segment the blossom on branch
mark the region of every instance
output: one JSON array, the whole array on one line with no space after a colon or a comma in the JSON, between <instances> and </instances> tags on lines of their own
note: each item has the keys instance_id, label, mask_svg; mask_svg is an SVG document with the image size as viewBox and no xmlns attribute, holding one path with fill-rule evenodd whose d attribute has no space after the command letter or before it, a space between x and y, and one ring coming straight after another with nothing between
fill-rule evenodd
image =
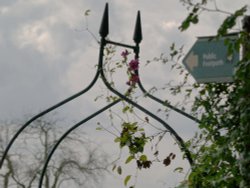
<instances>
[{"instance_id":1,"label":"blossom on branch","mask_svg":"<svg viewBox=\"0 0 250 188\"><path fill-rule=\"evenodd\" d=\"M122 52L121 55L123 58L127 58L127 57L129 54L130 53L126 50Z\"/></svg>"},{"instance_id":2,"label":"blossom on branch","mask_svg":"<svg viewBox=\"0 0 250 188\"><path fill-rule=\"evenodd\" d=\"M134 87L139 81L139 77L137 73L137 71L139 68L139 62L138 58L132 59L128 64L127 61L128 55L130 54L127 50L123 50L125 51L122 51L121 55L124 59L123 58L123 63L126 63L128 72L127 70L127 72L129 77L129 80L127 81L127 85L132 86Z\"/></svg>"},{"instance_id":3,"label":"blossom on branch","mask_svg":"<svg viewBox=\"0 0 250 188\"><path fill-rule=\"evenodd\" d=\"M127 83L128 85L133 86L137 83L139 82L139 76L135 74L131 74L129 81Z\"/></svg>"},{"instance_id":4,"label":"blossom on branch","mask_svg":"<svg viewBox=\"0 0 250 188\"><path fill-rule=\"evenodd\" d=\"M139 66L139 62L138 59L134 59L130 61L129 66L129 70L136 71L134 70L138 70Z\"/></svg>"}]
</instances>

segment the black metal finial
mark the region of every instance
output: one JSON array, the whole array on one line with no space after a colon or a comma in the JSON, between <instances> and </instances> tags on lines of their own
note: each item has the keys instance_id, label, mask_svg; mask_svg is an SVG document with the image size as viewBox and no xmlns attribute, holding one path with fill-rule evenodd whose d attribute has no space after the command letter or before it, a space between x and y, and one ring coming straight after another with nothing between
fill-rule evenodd
<instances>
[{"instance_id":1,"label":"black metal finial","mask_svg":"<svg viewBox=\"0 0 250 188\"><path fill-rule=\"evenodd\" d=\"M101 36L101 37L105 38L109 33L109 18L108 7L108 3L106 3L105 9L104 11L102 20L100 28L99 33Z\"/></svg>"},{"instance_id":2,"label":"black metal finial","mask_svg":"<svg viewBox=\"0 0 250 188\"><path fill-rule=\"evenodd\" d=\"M140 11L138 11L137 16L135 27L133 39L135 43L139 44L142 40L142 35L141 22Z\"/></svg>"}]
</instances>

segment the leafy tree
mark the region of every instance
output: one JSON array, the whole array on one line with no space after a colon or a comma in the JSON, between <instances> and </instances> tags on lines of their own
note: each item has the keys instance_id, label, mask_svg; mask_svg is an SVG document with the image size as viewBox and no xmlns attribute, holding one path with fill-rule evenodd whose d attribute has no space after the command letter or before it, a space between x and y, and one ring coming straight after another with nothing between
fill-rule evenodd
<instances>
[{"instance_id":1,"label":"leafy tree","mask_svg":"<svg viewBox=\"0 0 250 188\"><path fill-rule=\"evenodd\" d=\"M37 187L40 176L41 170L47 157L49 151L62 133L62 128L60 128L61 120L54 118L44 118L36 120L21 136L13 151L15 151L6 156L6 160L0 174L0 186L3 188L8 188L15 187L26 188ZM68 185L78 187L91 187L98 184L107 169L107 165L106 156L98 152L97 148L93 148L90 140L86 139L83 132L80 131L72 133L69 137L67 137L61 147L59 147L49 166L44 179L44 188L60 188ZM21 121L16 122L1 122L0 127L0 154L3 152L11 136L17 129Z\"/></svg>"},{"instance_id":2,"label":"leafy tree","mask_svg":"<svg viewBox=\"0 0 250 188\"><path fill-rule=\"evenodd\" d=\"M229 55L234 51L239 51L243 46L243 58L237 63L233 83L217 83L195 84L187 91L187 96L190 96L190 91L195 90L199 92L196 96L192 110L195 113L199 112L200 122L199 127L201 132L194 138L187 143L193 153L193 157L195 161L194 165L188 179L188 183L189 187L217 187L234 188L238 187L245 188L249 187L250 183L250 152L249 148L250 144L250 100L249 96L250 90L249 73L250 67L249 63L250 59L250 45L249 47L250 36L249 29L250 31L249 17L245 17L243 29L238 28L238 39L234 41L230 41L229 39L225 38L225 45L227 45ZM212 1L215 3L215 8L213 9L206 7L209 1L200 1L196 2L188 0L181 1L191 10L187 17L179 28L183 31L189 28L193 24L199 23L199 15L204 12L222 13L226 14L226 18L218 29L216 39L227 36L231 30L235 30L237 21L243 17L247 10L247 5L231 13L221 10L216 6L216 1Z\"/></svg>"}]
</instances>

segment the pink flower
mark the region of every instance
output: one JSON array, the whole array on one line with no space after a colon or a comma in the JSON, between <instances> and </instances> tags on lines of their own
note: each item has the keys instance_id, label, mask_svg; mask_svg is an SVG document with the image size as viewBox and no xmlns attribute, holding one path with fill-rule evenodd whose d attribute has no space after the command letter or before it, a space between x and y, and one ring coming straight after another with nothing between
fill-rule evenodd
<instances>
[{"instance_id":1,"label":"pink flower","mask_svg":"<svg viewBox=\"0 0 250 188\"><path fill-rule=\"evenodd\" d=\"M122 52L121 55L123 58L127 58L127 57L129 54L130 53L126 50Z\"/></svg>"},{"instance_id":2,"label":"pink flower","mask_svg":"<svg viewBox=\"0 0 250 188\"><path fill-rule=\"evenodd\" d=\"M138 59L133 59L135 60L131 60L129 64L129 69L132 70L138 70L139 64L139 63Z\"/></svg>"},{"instance_id":3,"label":"pink flower","mask_svg":"<svg viewBox=\"0 0 250 188\"><path fill-rule=\"evenodd\" d=\"M139 82L139 76L135 74L132 74L128 82L127 83L128 85L133 86L137 83Z\"/></svg>"}]
</instances>

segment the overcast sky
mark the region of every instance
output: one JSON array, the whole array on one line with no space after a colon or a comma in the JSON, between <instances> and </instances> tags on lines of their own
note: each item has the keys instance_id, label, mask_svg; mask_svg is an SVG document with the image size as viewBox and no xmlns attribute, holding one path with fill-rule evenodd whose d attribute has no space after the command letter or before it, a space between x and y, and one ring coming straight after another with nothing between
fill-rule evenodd
<instances>
[{"instance_id":1,"label":"overcast sky","mask_svg":"<svg viewBox=\"0 0 250 188\"><path fill-rule=\"evenodd\" d=\"M175 42L179 45L183 45L186 53L195 41L197 36L212 35L216 33L216 29L225 17L224 14L209 13L201 16L201 24L192 27L186 32L181 33L178 29L181 22L187 14L186 8L177 0L164 1L160 0L112 0L106 1L100 0L1 0L0 5L0 120L21 118L27 114L34 114L83 89L93 79L98 58L98 45L95 39L86 29L87 23L83 13L87 10L91 10L88 19L88 29L99 39L98 31L105 3L109 1L110 21L110 31L109 38L121 42L133 44L133 33L137 10L141 11L143 38L141 45L140 64L141 78L147 90L153 86L161 87L170 80L178 80L178 76L171 72L167 66L155 63L145 67L146 61L163 53L168 53L170 45ZM105 94L104 86L99 81L97 86L86 95L59 109L58 113L70 122L76 122L97 110L104 105L103 101L94 102L95 97L99 95L102 90ZM142 174L138 179L138 187L150 188L154 186L158 188L169 187L176 185L184 175L176 175L172 172L174 168L180 165L188 166L186 162L181 160L181 153L179 159L171 169L160 168L156 167ZM195 130L195 123L175 113L171 113L169 122L185 140L191 137ZM250 0L241 0L235 1L221 0L216 4L221 9L231 11L248 4ZM92 131L90 135L98 142L103 144L104 151L111 154L110 146L115 147L111 139L104 133L100 134ZM122 178L116 176L107 176L102 186L104 188L112 188L123 187ZM166 90L162 92L158 92L158 96L164 99L170 99L176 103L180 98L170 97ZM96 121L104 121L105 117L101 116L92 121L92 130L95 130ZM169 148L167 152L178 151L178 148L166 142ZM142 104L157 110L156 106L143 100ZM124 49L117 49L118 54ZM118 84L125 83L126 77L123 81Z\"/></svg>"}]
</instances>

